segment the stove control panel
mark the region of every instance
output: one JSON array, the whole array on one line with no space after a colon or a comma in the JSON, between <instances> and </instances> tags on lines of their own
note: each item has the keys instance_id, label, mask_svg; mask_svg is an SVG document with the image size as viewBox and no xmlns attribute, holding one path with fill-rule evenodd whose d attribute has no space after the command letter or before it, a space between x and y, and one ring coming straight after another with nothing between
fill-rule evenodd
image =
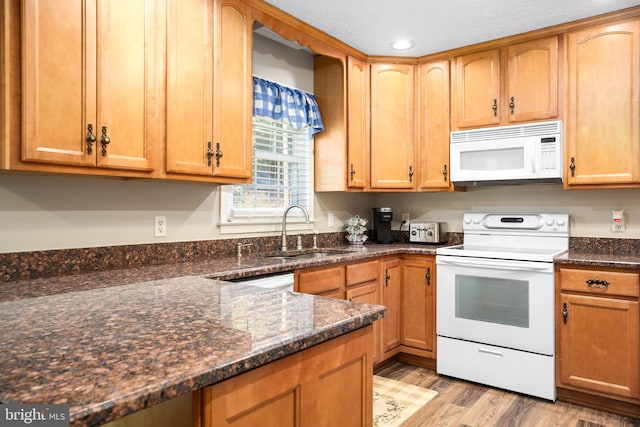
<instances>
[{"instance_id":1,"label":"stove control panel","mask_svg":"<svg viewBox=\"0 0 640 427\"><path fill-rule=\"evenodd\" d=\"M521 232L542 233L568 233L569 223L568 214L542 214L538 213L516 214L471 213L470 213L466 213L463 217L463 228L464 232L501 231L507 232L511 231L521 233Z\"/></svg>"}]
</instances>

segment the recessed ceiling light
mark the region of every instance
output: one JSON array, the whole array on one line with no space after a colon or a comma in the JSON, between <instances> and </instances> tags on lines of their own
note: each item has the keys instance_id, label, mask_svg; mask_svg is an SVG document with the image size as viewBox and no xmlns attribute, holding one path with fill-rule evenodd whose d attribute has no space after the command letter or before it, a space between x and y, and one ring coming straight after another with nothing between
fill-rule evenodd
<instances>
[{"instance_id":1,"label":"recessed ceiling light","mask_svg":"<svg viewBox=\"0 0 640 427\"><path fill-rule=\"evenodd\" d=\"M405 50L410 49L415 46L415 42L411 40L397 40L393 42L390 45L392 49L399 50Z\"/></svg>"}]
</instances>

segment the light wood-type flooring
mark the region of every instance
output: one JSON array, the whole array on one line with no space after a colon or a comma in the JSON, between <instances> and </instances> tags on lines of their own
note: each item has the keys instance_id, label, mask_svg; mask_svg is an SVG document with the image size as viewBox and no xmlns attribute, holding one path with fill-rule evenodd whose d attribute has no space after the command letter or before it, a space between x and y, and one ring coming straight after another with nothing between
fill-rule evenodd
<instances>
[{"instance_id":1,"label":"light wood-type flooring","mask_svg":"<svg viewBox=\"0 0 640 427\"><path fill-rule=\"evenodd\" d=\"M382 376L438 391L438 395L415 415L415 424L411 422L411 427L423 426L482 427L492 426L509 427L539 427L554 426L572 427L633 426L640 427L640 420L558 401L554 403L549 401L436 374L433 370L412 366L398 362L394 363L375 372Z\"/></svg>"}]
</instances>

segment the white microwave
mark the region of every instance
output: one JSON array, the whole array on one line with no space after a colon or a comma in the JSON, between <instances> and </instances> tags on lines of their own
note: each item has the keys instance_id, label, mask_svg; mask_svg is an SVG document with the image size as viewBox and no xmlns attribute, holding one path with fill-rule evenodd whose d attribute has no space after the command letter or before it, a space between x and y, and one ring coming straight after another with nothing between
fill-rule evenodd
<instances>
[{"instance_id":1,"label":"white microwave","mask_svg":"<svg viewBox=\"0 0 640 427\"><path fill-rule=\"evenodd\" d=\"M540 182L547 183L561 183L563 176L563 142L561 121L552 121L519 125L450 132L450 151L451 181L455 184L463 186L519 184Z\"/></svg>"}]
</instances>

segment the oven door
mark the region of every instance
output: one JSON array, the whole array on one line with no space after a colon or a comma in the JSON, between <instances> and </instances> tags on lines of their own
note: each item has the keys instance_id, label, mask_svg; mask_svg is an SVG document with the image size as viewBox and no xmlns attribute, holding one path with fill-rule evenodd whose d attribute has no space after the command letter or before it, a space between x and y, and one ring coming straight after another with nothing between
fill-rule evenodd
<instances>
[{"instance_id":1,"label":"oven door","mask_svg":"<svg viewBox=\"0 0 640 427\"><path fill-rule=\"evenodd\" d=\"M440 336L465 340L505 347L548 355L554 355L554 286L553 263L508 260L438 255L436 259L437 267L437 332Z\"/></svg>"}]
</instances>

